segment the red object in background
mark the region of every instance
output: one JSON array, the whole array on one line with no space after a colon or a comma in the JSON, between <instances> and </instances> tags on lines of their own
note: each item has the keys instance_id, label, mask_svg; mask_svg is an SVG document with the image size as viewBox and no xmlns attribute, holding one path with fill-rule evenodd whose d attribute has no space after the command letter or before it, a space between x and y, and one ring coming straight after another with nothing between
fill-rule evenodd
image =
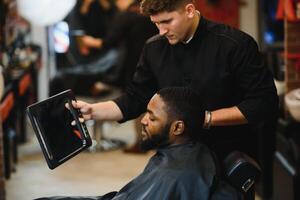
<instances>
[{"instance_id":1,"label":"red object in background","mask_svg":"<svg viewBox=\"0 0 300 200\"><path fill-rule=\"evenodd\" d=\"M278 19L282 20L284 17L285 15L287 18L287 20L292 21L296 21L297 19L296 14L296 10L294 4L294 0L279 0L276 14L276 19ZM299 0L298 3L300 2Z\"/></svg>"},{"instance_id":2,"label":"red object in background","mask_svg":"<svg viewBox=\"0 0 300 200\"><path fill-rule=\"evenodd\" d=\"M0 113L1 117L0 118L0 122L3 123L8 117L10 113L13 108L14 104L14 96L13 92L10 92L4 99L1 104L0 107Z\"/></svg>"},{"instance_id":3,"label":"red object in background","mask_svg":"<svg viewBox=\"0 0 300 200\"><path fill-rule=\"evenodd\" d=\"M290 53L284 52L280 54L281 56L286 58L289 59L294 59L296 60L295 67L298 72L300 72L300 53Z\"/></svg>"},{"instance_id":4,"label":"red object in background","mask_svg":"<svg viewBox=\"0 0 300 200\"><path fill-rule=\"evenodd\" d=\"M29 73L25 74L27 75L24 75L22 79L20 80L19 85L19 95L22 96L24 95L27 90L30 86L31 82L31 77Z\"/></svg>"},{"instance_id":5,"label":"red object in background","mask_svg":"<svg viewBox=\"0 0 300 200\"><path fill-rule=\"evenodd\" d=\"M196 0L196 6L203 16L214 21L227 24L234 27L239 28L239 0L224 0L212 1L215 3L210 3L209 0Z\"/></svg>"},{"instance_id":6,"label":"red object in background","mask_svg":"<svg viewBox=\"0 0 300 200\"><path fill-rule=\"evenodd\" d=\"M295 65L297 71L300 72L300 59L298 59Z\"/></svg>"}]
</instances>

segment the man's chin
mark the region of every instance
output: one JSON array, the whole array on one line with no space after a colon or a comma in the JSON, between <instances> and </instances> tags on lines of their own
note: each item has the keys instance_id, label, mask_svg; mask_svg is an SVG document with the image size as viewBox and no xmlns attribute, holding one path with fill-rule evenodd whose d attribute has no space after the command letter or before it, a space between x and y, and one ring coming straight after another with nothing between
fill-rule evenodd
<instances>
[{"instance_id":1,"label":"man's chin","mask_svg":"<svg viewBox=\"0 0 300 200\"><path fill-rule=\"evenodd\" d=\"M141 150L145 151L157 149L165 146L169 145L169 142L167 140L163 141L159 141L159 142L155 140L151 139L146 139L148 140L141 140L140 142L140 146Z\"/></svg>"},{"instance_id":2,"label":"man's chin","mask_svg":"<svg viewBox=\"0 0 300 200\"><path fill-rule=\"evenodd\" d=\"M168 38L170 37L165 37L167 38L170 45L174 45L178 43L180 41L174 37Z\"/></svg>"},{"instance_id":3,"label":"man's chin","mask_svg":"<svg viewBox=\"0 0 300 200\"><path fill-rule=\"evenodd\" d=\"M180 41L177 40L172 39L174 40L171 39L168 39L169 44L171 45L175 45Z\"/></svg>"},{"instance_id":4,"label":"man's chin","mask_svg":"<svg viewBox=\"0 0 300 200\"><path fill-rule=\"evenodd\" d=\"M142 135L142 139L140 141L140 145L141 149L145 151L153 149L156 149L160 147L164 146L169 143L169 127L171 126L166 126L161 132L160 134L155 134L151 136L153 137L147 137L148 134L144 135Z\"/></svg>"},{"instance_id":5,"label":"man's chin","mask_svg":"<svg viewBox=\"0 0 300 200\"><path fill-rule=\"evenodd\" d=\"M156 144L153 140L149 139L145 139L147 140L141 140L139 146L140 144L140 148L144 151L146 151L151 150L156 148Z\"/></svg>"}]
</instances>

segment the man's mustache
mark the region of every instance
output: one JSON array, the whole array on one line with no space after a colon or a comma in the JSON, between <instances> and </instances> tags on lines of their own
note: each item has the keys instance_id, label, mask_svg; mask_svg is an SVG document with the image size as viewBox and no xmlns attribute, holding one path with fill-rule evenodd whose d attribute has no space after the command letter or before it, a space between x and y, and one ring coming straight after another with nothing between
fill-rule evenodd
<instances>
[{"instance_id":1,"label":"man's mustache","mask_svg":"<svg viewBox=\"0 0 300 200\"><path fill-rule=\"evenodd\" d=\"M142 125L142 131L147 133L145 126L146 125Z\"/></svg>"}]
</instances>

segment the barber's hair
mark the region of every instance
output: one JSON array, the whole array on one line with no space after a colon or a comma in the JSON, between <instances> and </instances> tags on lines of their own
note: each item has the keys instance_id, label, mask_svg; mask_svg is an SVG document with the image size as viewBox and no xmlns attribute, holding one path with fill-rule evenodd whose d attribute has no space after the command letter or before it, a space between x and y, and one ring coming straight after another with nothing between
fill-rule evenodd
<instances>
[{"instance_id":1,"label":"barber's hair","mask_svg":"<svg viewBox=\"0 0 300 200\"><path fill-rule=\"evenodd\" d=\"M142 0L141 5L140 3L141 12L146 15L154 15L161 12L171 12L176 10L182 6L183 6L189 3L194 3L194 0Z\"/></svg>"},{"instance_id":2,"label":"barber's hair","mask_svg":"<svg viewBox=\"0 0 300 200\"><path fill-rule=\"evenodd\" d=\"M168 88L163 88L156 93L161 97L164 102L166 106L165 108L168 115L168 121L171 122L175 120L183 120L185 127L185 133L189 135L192 138L201 137L203 130L202 126L204 121L205 113L204 105L203 101L199 95L193 90L189 88L185 87L172 87Z\"/></svg>"}]
</instances>

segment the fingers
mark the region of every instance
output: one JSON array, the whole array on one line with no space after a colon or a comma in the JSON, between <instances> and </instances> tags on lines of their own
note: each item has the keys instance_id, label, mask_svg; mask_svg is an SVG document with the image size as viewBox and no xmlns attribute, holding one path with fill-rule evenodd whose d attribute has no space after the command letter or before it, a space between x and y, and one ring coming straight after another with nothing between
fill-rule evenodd
<instances>
[{"instance_id":1,"label":"fingers","mask_svg":"<svg viewBox=\"0 0 300 200\"><path fill-rule=\"evenodd\" d=\"M85 121L93 119L92 118L91 114L92 108L91 110L91 105L85 102L81 101L72 101L72 105L75 109L79 109L82 115L82 116L79 117L79 120L82 124ZM75 125L75 121L74 122L73 120L72 125ZM66 107L69 107L69 105L66 105Z\"/></svg>"},{"instance_id":2,"label":"fingers","mask_svg":"<svg viewBox=\"0 0 300 200\"><path fill-rule=\"evenodd\" d=\"M90 114L91 112L91 108L90 104L87 103L82 101L79 101L75 102L77 101L72 101L72 104L74 108L79 109L82 113L83 114Z\"/></svg>"},{"instance_id":3,"label":"fingers","mask_svg":"<svg viewBox=\"0 0 300 200\"><path fill-rule=\"evenodd\" d=\"M85 121L84 118L79 118L79 121L82 123Z\"/></svg>"},{"instance_id":4,"label":"fingers","mask_svg":"<svg viewBox=\"0 0 300 200\"><path fill-rule=\"evenodd\" d=\"M79 108L76 102L77 101L72 100L72 105L73 107L78 109ZM70 110L69 102L67 102L66 104L65 102L65 107Z\"/></svg>"},{"instance_id":5,"label":"fingers","mask_svg":"<svg viewBox=\"0 0 300 200\"><path fill-rule=\"evenodd\" d=\"M76 101L72 100L72 105L75 109L79 109L82 114L83 115L79 117L79 122L82 123L85 121L90 120L91 120L92 116L91 118L91 108L90 104L87 103L82 101ZM70 110L70 106L68 102L67 104L66 102L65 107ZM72 126L75 126L76 124L75 120L74 119L71 123Z\"/></svg>"},{"instance_id":6,"label":"fingers","mask_svg":"<svg viewBox=\"0 0 300 200\"><path fill-rule=\"evenodd\" d=\"M84 106L88 104L87 103L82 101L76 101L72 100L72 104L74 108L80 109Z\"/></svg>"},{"instance_id":7,"label":"fingers","mask_svg":"<svg viewBox=\"0 0 300 200\"><path fill-rule=\"evenodd\" d=\"M79 118L79 122L82 123L86 120L83 118ZM75 126L76 124L76 123L74 119L71 123L72 126Z\"/></svg>"}]
</instances>

